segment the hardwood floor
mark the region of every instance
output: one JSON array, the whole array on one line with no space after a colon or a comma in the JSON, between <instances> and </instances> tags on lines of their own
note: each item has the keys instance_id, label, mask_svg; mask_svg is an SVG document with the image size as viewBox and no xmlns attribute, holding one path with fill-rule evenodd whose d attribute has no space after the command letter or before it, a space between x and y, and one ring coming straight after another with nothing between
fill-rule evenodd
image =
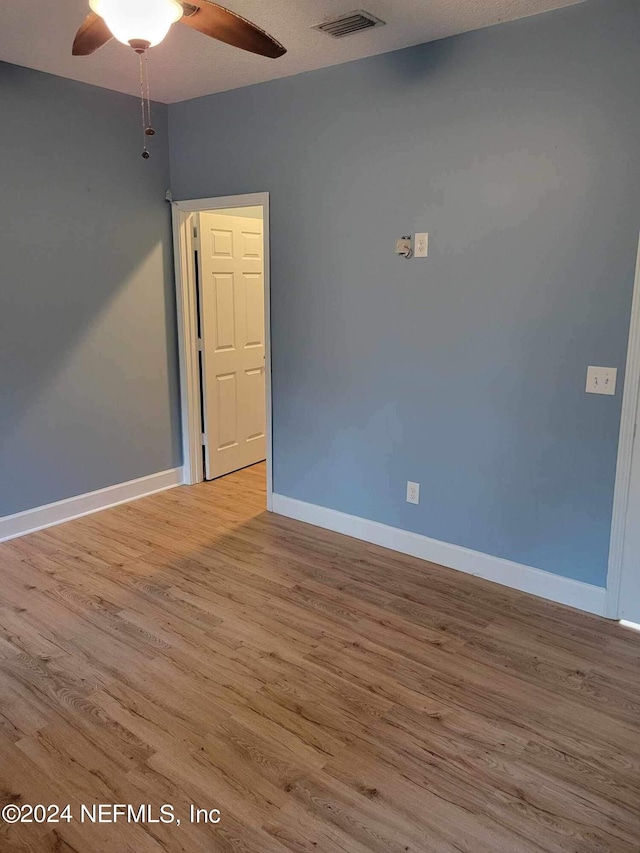
<instances>
[{"instance_id":1,"label":"hardwood floor","mask_svg":"<svg viewBox=\"0 0 640 853\"><path fill-rule=\"evenodd\" d=\"M257 466L208 484L180 488L0 545L0 804L71 804L72 822L0 825L0 850L70 853L199 853L203 851L326 853L541 853L638 853L640 846L640 636L611 622L265 512L264 468ZM172 804L181 823L81 822L81 804L148 804L156 820L162 804ZM221 811L217 825L191 824L189 805Z\"/></svg>"}]
</instances>

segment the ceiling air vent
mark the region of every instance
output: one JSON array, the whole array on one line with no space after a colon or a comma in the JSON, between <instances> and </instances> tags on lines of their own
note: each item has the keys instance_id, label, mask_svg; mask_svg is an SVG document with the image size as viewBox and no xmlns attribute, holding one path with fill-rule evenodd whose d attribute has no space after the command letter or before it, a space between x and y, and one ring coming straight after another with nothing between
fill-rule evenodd
<instances>
[{"instance_id":1,"label":"ceiling air vent","mask_svg":"<svg viewBox=\"0 0 640 853\"><path fill-rule=\"evenodd\" d=\"M362 10L357 10L340 17L317 25L311 28L325 33L334 38L340 38L368 29L385 25L385 22L377 18L370 13Z\"/></svg>"}]
</instances>

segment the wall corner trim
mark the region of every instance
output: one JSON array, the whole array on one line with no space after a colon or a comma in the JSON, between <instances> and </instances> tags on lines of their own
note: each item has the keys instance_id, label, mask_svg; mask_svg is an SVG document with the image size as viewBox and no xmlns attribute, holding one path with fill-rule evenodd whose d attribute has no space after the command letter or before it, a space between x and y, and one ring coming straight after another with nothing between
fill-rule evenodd
<instances>
[{"instance_id":1,"label":"wall corner trim","mask_svg":"<svg viewBox=\"0 0 640 853\"><path fill-rule=\"evenodd\" d=\"M605 615L606 591L604 587L599 587L472 550L429 538L425 536L274 493L273 498L273 511L278 514L353 537L361 540L476 576L524 592L601 616Z\"/></svg>"},{"instance_id":2,"label":"wall corner trim","mask_svg":"<svg viewBox=\"0 0 640 853\"><path fill-rule=\"evenodd\" d=\"M0 518L0 542L9 540L97 512L172 488L183 483L182 467L160 472L77 496Z\"/></svg>"},{"instance_id":3,"label":"wall corner trim","mask_svg":"<svg viewBox=\"0 0 640 853\"><path fill-rule=\"evenodd\" d=\"M620 606L619 602L623 568L624 546L632 469L632 459L635 439L636 419L640 389L640 240L639 238L636 263L623 394L613 504L607 586L607 600L606 615L614 619L618 618Z\"/></svg>"}]
</instances>

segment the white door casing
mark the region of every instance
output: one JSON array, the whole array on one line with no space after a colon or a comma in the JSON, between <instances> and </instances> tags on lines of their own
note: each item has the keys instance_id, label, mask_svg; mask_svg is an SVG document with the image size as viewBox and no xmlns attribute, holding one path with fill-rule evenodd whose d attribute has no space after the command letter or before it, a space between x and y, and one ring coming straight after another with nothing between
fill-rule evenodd
<instances>
[{"instance_id":1,"label":"white door casing","mask_svg":"<svg viewBox=\"0 0 640 853\"><path fill-rule=\"evenodd\" d=\"M624 384L613 509L607 590L607 601L606 614L609 618L620 619L640 623L640 538L638 529L640 525L640 436L638 432L638 421L640 401L640 242L639 238L636 264Z\"/></svg>"},{"instance_id":2,"label":"white door casing","mask_svg":"<svg viewBox=\"0 0 640 853\"><path fill-rule=\"evenodd\" d=\"M261 219L226 215L222 212L199 212L199 266L202 351L203 411L206 441L205 446L206 479L212 479L263 460L266 455L264 264L263 249L263 224Z\"/></svg>"},{"instance_id":3,"label":"white door casing","mask_svg":"<svg viewBox=\"0 0 640 853\"><path fill-rule=\"evenodd\" d=\"M622 555L622 570L621 574L619 608L618 615L620 619L640 624L640 448L636 429L636 439L633 444L633 448L624 540ZM636 425L640 416L640 402L636 411Z\"/></svg>"}]
</instances>

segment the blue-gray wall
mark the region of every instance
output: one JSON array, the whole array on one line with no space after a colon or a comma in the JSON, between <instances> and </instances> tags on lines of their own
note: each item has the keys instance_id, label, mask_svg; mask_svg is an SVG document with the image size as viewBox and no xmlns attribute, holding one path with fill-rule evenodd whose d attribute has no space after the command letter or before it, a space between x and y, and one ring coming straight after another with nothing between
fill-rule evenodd
<instances>
[{"instance_id":1,"label":"blue-gray wall","mask_svg":"<svg viewBox=\"0 0 640 853\"><path fill-rule=\"evenodd\" d=\"M9 514L180 465L177 373L169 209L163 197L169 182L166 107L156 107L152 160L142 161L139 103L134 98L6 64L0 64L0 184L2 211L0 234L0 516Z\"/></svg>"},{"instance_id":2,"label":"blue-gray wall","mask_svg":"<svg viewBox=\"0 0 640 853\"><path fill-rule=\"evenodd\" d=\"M346 65L174 105L169 108L172 188L177 199L269 190L272 214L272 306L275 491L598 585L605 585L623 375L640 213L640 108L640 4L635 0L598 1ZM583 393L588 364L618 366L620 386L615 399ZM395 237L423 229L432 235L429 259L405 261L394 256ZM421 505L405 504L406 480L421 482Z\"/></svg>"}]
</instances>

